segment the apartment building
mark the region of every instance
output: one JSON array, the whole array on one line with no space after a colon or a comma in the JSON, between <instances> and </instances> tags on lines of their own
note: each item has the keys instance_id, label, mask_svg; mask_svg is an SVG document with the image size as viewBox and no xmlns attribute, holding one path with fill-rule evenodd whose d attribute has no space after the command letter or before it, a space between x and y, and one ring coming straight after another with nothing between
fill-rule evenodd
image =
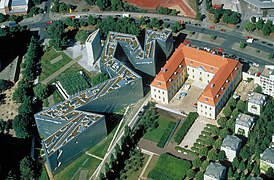
<instances>
[{"instance_id":1,"label":"apartment building","mask_svg":"<svg viewBox=\"0 0 274 180\"><path fill-rule=\"evenodd\" d=\"M251 116L246 114L240 113L236 119L235 128L235 132L236 134L245 135L243 136L248 137L250 131L253 127L255 122L255 117Z\"/></svg>"},{"instance_id":2,"label":"apartment building","mask_svg":"<svg viewBox=\"0 0 274 180\"><path fill-rule=\"evenodd\" d=\"M242 64L235 60L229 58L225 58L221 56L188 46L188 45L181 44L155 78L151 85L151 96L156 102L168 104L169 102L185 81L186 78L194 80L207 85L200 96L197 101L197 112L202 115L208 118L215 119L238 84L241 80Z\"/></svg>"},{"instance_id":3,"label":"apartment building","mask_svg":"<svg viewBox=\"0 0 274 180\"><path fill-rule=\"evenodd\" d=\"M226 167L220 164L221 163L210 162L210 163L206 169L205 173L204 174L204 180L225 180L226 178Z\"/></svg>"},{"instance_id":4,"label":"apartment building","mask_svg":"<svg viewBox=\"0 0 274 180\"><path fill-rule=\"evenodd\" d=\"M274 148L267 148L260 156L260 167L261 173L265 173L270 167L274 169Z\"/></svg>"},{"instance_id":5,"label":"apartment building","mask_svg":"<svg viewBox=\"0 0 274 180\"><path fill-rule=\"evenodd\" d=\"M262 94L254 92L253 91L249 97L248 104L248 112L249 112L256 115L260 115L261 112L266 103L266 96Z\"/></svg>"},{"instance_id":6,"label":"apartment building","mask_svg":"<svg viewBox=\"0 0 274 180\"><path fill-rule=\"evenodd\" d=\"M5 14L3 15L10 14L27 14L28 8L28 6L29 0L0 0L0 13Z\"/></svg>"},{"instance_id":7,"label":"apartment building","mask_svg":"<svg viewBox=\"0 0 274 180\"><path fill-rule=\"evenodd\" d=\"M260 79L259 84L262 88L263 93L271 96L274 97L274 66L272 65L266 65L264 69L260 75Z\"/></svg>"},{"instance_id":8,"label":"apartment building","mask_svg":"<svg viewBox=\"0 0 274 180\"><path fill-rule=\"evenodd\" d=\"M242 140L237 137L238 136L231 135L227 135L224 139L221 146L221 150L224 150L227 158L230 162L232 162L234 158L238 155L241 147Z\"/></svg>"}]
</instances>

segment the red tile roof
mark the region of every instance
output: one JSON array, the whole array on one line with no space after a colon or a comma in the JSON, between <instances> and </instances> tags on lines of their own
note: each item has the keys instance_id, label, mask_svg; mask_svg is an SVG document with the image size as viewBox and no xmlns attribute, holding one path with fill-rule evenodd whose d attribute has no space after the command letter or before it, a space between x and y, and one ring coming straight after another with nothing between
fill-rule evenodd
<instances>
[{"instance_id":1,"label":"red tile roof","mask_svg":"<svg viewBox=\"0 0 274 180\"><path fill-rule=\"evenodd\" d=\"M239 61L232 59L228 58L224 58L218 55L214 55L208 52L191 47L186 46L183 44L181 44L170 58L162 69L158 74L154 80L151 85L162 89L167 90L173 81L170 82L169 79L173 80L174 72L177 71L179 72L182 68L180 69L177 67L181 64L184 68L184 66L189 66L197 68L202 67L206 71L215 74L198 99L198 101L214 106L219 101L221 96L225 91L230 83L235 77L237 72L243 66Z\"/></svg>"}]
</instances>

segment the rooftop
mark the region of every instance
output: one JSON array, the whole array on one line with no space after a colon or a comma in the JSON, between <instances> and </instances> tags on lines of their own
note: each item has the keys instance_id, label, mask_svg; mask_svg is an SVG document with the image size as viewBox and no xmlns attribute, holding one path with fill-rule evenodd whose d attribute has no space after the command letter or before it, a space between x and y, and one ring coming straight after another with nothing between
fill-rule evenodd
<instances>
[{"instance_id":1,"label":"rooftop","mask_svg":"<svg viewBox=\"0 0 274 180\"><path fill-rule=\"evenodd\" d=\"M240 113L236 119L236 124L239 125L249 128L251 128L254 122L255 118L252 116L246 114Z\"/></svg>"},{"instance_id":2,"label":"rooftop","mask_svg":"<svg viewBox=\"0 0 274 180\"><path fill-rule=\"evenodd\" d=\"M247 102L252 103L259 105L264 105L266 101L266 96L262 94L256 92L252 92L250 96L249 97L249 101Z\"/></svg>"},{"instance_id":3,"label":"rooftop","mask_svg":"<svg viewBox=\"0 0 274 180\"><path fill-rule=\"evenodd\" d=\"M262 72L261 76L263 76L268 78L271 76L269 75L274 75L274 66L270 65L266 65Z\"/></svg>"},{"instance_id":4,"label":"rooftop","mask_svg":"<svg viewBox=\"0 0 274 180\"><path fill-rule=\"evenodd\" d=\"M227 135L224 139L222 143L222 147L228 149L235 151L238 149L242 141L242 140L237 137L238 136L231 135Z\"/></svg>"},{"instance_id":5,"label":"rooftop","mask_svg":"<svg viewBox=\"0 0 274 180\"><path fill-rule=\"evenodd\" d=\"M272 0L243 0L246 2L253 5L254 6L255 6L262 9L270 9L274 8L274 1Z\"/></svg>"},{"instance_id":6,"label":"rooftop","mask_svg":"<svg viewBox=\"0 0 274 180\"><path fill-rule=\"evenodd\" d=\"M274 148L267 148L263 153L261 156L261 160L262 160L266 161L272 164L274 164Z\"/></svg>"},{"instance_id":7,"label":"rooftop","mask_svg":"<svg viewBox=\"0 0 274 180\"><path fill-rule=\"evenodd\" d=\"M226 169L224 166L219 163L217 163L211 162L206 169L204 176L205 175L213 178L220 179L223 173Z\"/></svg>"},{"instance_id":8,"label":"rooftop","mask_svg":"<svg viewBox=\"0 0 274 180\"><path fill-rule=\"evenodd\" d=\"M234 78L239 69L243 66L239 61L213 54L203 50L198 49L188 46L181 44L173 54L162 69L158 74L154 80L151 85L160 88L167 90L172 83L172 80L177 77L175 76L177 71L181 71L180 68L187 66L195 67L196 68L215 75L206 87L203 92L200 96L198 100L199 101L213 106L217 104L221 96L225 92L222 90L226 89Z\"/></svg>"}]
</instances>

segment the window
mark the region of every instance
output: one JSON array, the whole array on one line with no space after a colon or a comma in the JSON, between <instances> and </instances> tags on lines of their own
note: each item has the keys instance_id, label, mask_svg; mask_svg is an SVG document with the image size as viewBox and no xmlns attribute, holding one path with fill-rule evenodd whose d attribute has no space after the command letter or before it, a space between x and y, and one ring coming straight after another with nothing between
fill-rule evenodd
<instances>
[{"instance_id":1,"label":"window","mask_svg":"<svg viewBox=\"0 0 274 180\"><path fill-rule=\"evenodd\" d=\"M189 68L186 69L189 71Z\"/></svg>"},{"instance_id":2,"label":"window","mask_svg":"<svg viewBox=\"0 0 274 180\"><path fill-rule=\"evenodd\" d=\"M158 90L158 93L160 93L160 90Z\"/></svg>"},{"instance_id":3,"label":"window","mask_svg":"<svg viewBox=\"0 0 274 180\"><path fill-rule=\"evenodd\" d=\"M194 69L192 69L192 72L194 72Z\"/></svg>"},{"instance_id":4,"label":"window","mask_svg":"<svg viewBox=\"0 0 274 180\"><path fill-rule=\"evenodd\" d=\"M202 107L203 107L202 103L201 106Z\"/></svg>"},{"instance_id":5,"label":"window","mask_svg":"<svg viewBox=\"0 0 274 180\"><path fill-rule=\"evenodd\" d=\"M209 113L210 118L211 117L211 113Z\"/></svg>"},{"instance_id":6,"label":"window","mask_svg":"<svg viewBox=\"0 0 274 180\"><path fill-rule=\"evenodd\" d=\"M156 91L156 89L153 90Z\"/></svg>"},{"instance_id":7,"label":"window","mask_svg":"<svg viewBox=\"0 0 274 180\"><path fill-rule=\"evenodd\" d=\"M194 74L192 77L194 78Z\"/></svg>"},{"instance_id":8,"label":"window","mask_svg":"<svg viewBox=\"0 0 274 180\"><path fill-rule=\"evenodd\" d=\"M209 74L207 74L207 77L209 77Z\"/></svg>"},{"instance_id":9,"label":"window","mask_svg":"<svg viewBox=\"0 0 274 180\"><path fill-rule=\"evenodd\" d=\"M156 99L156 94L155 97Z\"/></svg>"},{"instance_id":10,"label":"window","mask_svg":"<svg viewBox=\"0 0 274 180\"><path fill-rule=\"evenodd\" d=\"M202 72L200 72L200 75L202 75Z\"/></svg>"},{"instance_id":11,"label":"window","mask_svg":"<svg viewBox=\"0 0 274 180\"><path fill-rule=\"evenodd\" d=\"M211 66L210 71L213 71L213 67L212 68Z\"/></svg>"},{"instance_id":12,"label":"window","mask_svg":"<svg viewBox=\"0 0 274 180\"><path fill-rule=\"evenodd\" d=\"M163 101L165 101L165 98L163 98Z\"/></svg>"},{"instance_id":13,"label":"window","mask_svg":"<svg viewBox=\"0 0 274 180\"><path fill-rule=\"evenodd\" d=\"M160 99L161 99L160 95L159 98Z\"/></svg>"},{"instance_id":14,"label":"window","mask_svg":"<svg viewBox=\"0 0 274 180\"><path fill-rule=\"evenodd\" d=\"M211 107L208 108L211 110Z\"/></svg>"},{"instance_id":15,"label":"window","mask_svg":"<svg viewBox=\"0 0 274 180\"><path fill-rule=\"evenodd\" d=\"M205 112L205 115L207 115L207 112Z\"/></svg>"},{"instance_id":16,"label":"window","mask_svg":"<svg viewBox=\"0 0 274 180\"><path fill-rule=\"evenodd\" d=\"M205 101L208 102L208 98L205 98Z\"/></svg>"},{"instance_id":17,"label":"window","mask_svg":"<svg viewBox=\"0 0 274 180\"><path fill-rule=\"evenodd\" d=\"M205 109L207 109L207 106L205 106Z\"/></svg>"},{"instance_id":18,"label":"window","mask_svg":"<svg viewBox=\"0 0 274 180\"><path fill-rule=\"evenodd\" d=\"M191 66L193 63L193 61L190 61Z\"/></svg>"},{"instance_id":19,"label":"window","mask_svg":"<svg viewBox=\"0 0 274 180\"><path fill-rule=\"evenodd\" d=\"M164 94L164 91L161 93Z\"/></svg>"}]
</instances>

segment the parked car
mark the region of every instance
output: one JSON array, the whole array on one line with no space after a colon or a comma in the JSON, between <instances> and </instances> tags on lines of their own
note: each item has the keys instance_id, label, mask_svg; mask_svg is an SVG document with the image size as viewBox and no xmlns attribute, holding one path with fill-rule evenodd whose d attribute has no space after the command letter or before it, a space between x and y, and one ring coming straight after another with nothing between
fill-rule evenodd
<instances>
[{"instance_id":1,"label":"parked car","mask_svg":"<svg viewBox=\"0 0 274 180\"><path fill-rule=\"evenodd\" d=\"M182 92L179 94L183 97L187 95L187 93L186 92Z\"/></svg>"},{"instance_id":2,"label":"parked car","mask_svg":"<svg viewBox=\"0 0 274 180\"><path fill-rule=\"evenodd\" d=\"M181 24L183 24L185 22L182 20L177 21Z\"/></svg>"},{"instance_id":3,"label":"parked car","mask_svg":"<svg viewBox=\"0 0 274 180\"><path fill-rule=\"evenodd\" d=\"M69 16L69 18L74 19L76 17L74 16Z\"/></svg>"},{"instance_id":4,"label":"parked car","mask_svg":"<svg viewBox=\"0 0 274 180\"><path fill-rule=\"evenodd\" d=\"M216 49L220 52L224 52L224 50L223 49L219 47L219 48Z\"/></svg>"},{"instance_id":5,"label":"parked car","mask_svg":"<svg viewBox=\"0 0 274 180\"><path fill-rule=\"evenodd\" d=\"M169 19L167 18L165 18L164 21L169 21Z\"/></svg>"},{"instance_id":6,"label":"parked car","mask_svg":"<svg viewBox=\"0 0 274 180\"><path fill-rule=\"evenodd\" d=\"M244 36L248 39L252 39L252 36Z\"/></svg>"},{"instance_id":7,"label":"parked car","mask_svg":"<svg viewBox=\"0 0 274 180\"><path fill-rule=\"evenodd\" d=\"M197 26L201 26L201 24L196 23L193 25Z\"/></svg>"},{"instance_id":8,"label":"parked car","mask_svg":"<svg viewBox=\"0 0 274 180\"><path fill-rule=\"evenodd\" d=\"M209 26L210 29L215 29L215 27L213 26Z\"/></svg>"},{"instance_id":9,"label":"parked car","mask_svg":"<svg viewBox=\"0 0 274 180\"><path fill-rule=\"evenodd\" d=\"M205 50L209 52L210 50L210 48L204 47L204 51Z\"/></svg>"},{"instance_id":10,"label":"parked car","mask_svg":"<svg viewBox=\"0 0 274 180\"><path fill-rule=\"evenodd\" d=\"M52 24L54 22L50 21L47 21L46 24Z\"/></svg>"},{"instance_id":11,"label":"parked car","mask_svg":"<svg viewBox=\"0 0 274 180\"><path fill-rule=\"evenodd\" d=\"M223 32L227 31L226 30L222 28L223 29L219 29Z\"/></svg>"}]
</instances>

